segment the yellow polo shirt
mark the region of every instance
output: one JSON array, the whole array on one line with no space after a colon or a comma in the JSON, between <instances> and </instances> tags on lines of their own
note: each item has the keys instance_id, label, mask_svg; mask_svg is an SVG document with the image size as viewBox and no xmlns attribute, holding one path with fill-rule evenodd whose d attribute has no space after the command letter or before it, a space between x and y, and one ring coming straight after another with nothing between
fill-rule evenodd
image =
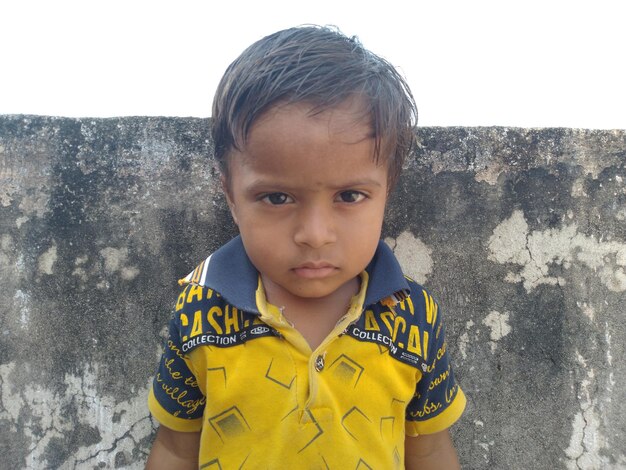
<instances>
[{"instance_id":1,"label":"yellow polo shirt","mask_svg":"<svg viewBox=\"0 0 626 470\"><path fill-rule=\"evenodd\" d=\"M449 362L441 319L436 302L423 288L403 276L392 252L381 242L372 262L361 275L361 289L353 299L347 313L323 342L313 352L301 334L290 325L275 306L268 304L258 274L247 258L240 239L236 238L209 257L184 280L186 286L179 296L162 359L149 398L150 411L162 425L178 431L202 431L199 461L201 468L220 469L265 468L273 469L294 468L320 469L369 468L383 469L404 468L404 436L431 433L446 429L460 417L465 405L465 397L455 381Z\"/></svg>"}]
</instances>

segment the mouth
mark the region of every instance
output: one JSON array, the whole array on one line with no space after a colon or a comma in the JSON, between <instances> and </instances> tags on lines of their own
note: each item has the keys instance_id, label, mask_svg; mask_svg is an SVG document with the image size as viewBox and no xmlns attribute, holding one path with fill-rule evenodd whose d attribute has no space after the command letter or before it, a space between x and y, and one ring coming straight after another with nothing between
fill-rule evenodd
<instances>
[{"instance_id":1,"label":"mouth","mask_svg":"<svg viewBox=\"0 0 626 470\"><path fill-rule=\"evenodd\" d=\"M322 262L307 262L293 268L293 272L299 277L306 279L318 279L326 277L333 274L338 268L330 263Z\"/></svg>"}]
</instances>

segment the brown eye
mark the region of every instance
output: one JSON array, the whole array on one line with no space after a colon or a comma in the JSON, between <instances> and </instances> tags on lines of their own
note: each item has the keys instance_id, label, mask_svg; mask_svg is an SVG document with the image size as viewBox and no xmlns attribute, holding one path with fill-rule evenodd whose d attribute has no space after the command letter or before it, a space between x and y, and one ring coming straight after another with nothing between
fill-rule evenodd
<instances>
[{"instance_id":1,"label":"brown eye","mask_svg":"<svg viewBox=\"0 0 626 470\"><path fill-rule=\"evenodd\" d=\"M338 199L340 202L349 203L355 203L360 201L367 196L358 191L348 190L350 191L344 191L339 194Z\"/></svg>"},{"instance_id":2,"label":"brown eye","mask_svg":"<svg viewBox=\"0 0 626 470\"><path fill-rule=\"evenodd\" d=\"M272 205L282 205L288 203L292 199L288 195L284 193L277 192L275 193L271 193L266 195L261 199Z\"/></svg>"}]
</instances>

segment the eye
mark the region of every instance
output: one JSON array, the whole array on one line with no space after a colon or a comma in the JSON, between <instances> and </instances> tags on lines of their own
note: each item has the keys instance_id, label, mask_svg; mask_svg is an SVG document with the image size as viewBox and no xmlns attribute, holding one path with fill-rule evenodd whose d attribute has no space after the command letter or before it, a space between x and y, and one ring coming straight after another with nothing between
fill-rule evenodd
<instances>
[{"instance_id":1,"label":"eye","mask_svg":"<svg viewBox=\"0 0 626 470\"><path fill-rule=\"evenodd\" d=\"M260 199L265 202L271 205L281 205L286 204L292 201L291 197L284 193L277 192L273 193L267 194Z\"/></svg>"},{"instance_id":2,"label":"eye","mask_svg":"<svg viewBox=\"0 0 626 470\"><path fill-rule=\"evenodd\" d=\"M355 203L360 201L367 197L366 195L361 192L352 190L348 190L346 191L342 191L338 196L338 201L345 203Z\"/></svg>"}]
</instances>

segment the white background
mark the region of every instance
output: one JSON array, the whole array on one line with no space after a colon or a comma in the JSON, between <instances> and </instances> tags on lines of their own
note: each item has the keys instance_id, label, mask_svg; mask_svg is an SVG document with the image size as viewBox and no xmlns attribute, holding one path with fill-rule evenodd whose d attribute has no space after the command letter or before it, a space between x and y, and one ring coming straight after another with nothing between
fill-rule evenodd
<instances>
[{"instance_id":1,"label":"white background","mask_svg":"<svg viewBox=\"0 0 626 470\"><path fill-rule=\"evenodd\" d=\"M209 117L213 92L226 66L250 43L276 30L304 23L335 24L346 34L358 36L365 46L398 66L409 81L419 108L419 125L508 126L541 127L626 128L626 2L619 0L562 1L558 0L457 0L377 0L253 1L131 0L0 0L0 114L33 114L101 117L139 115L185 116Z\"/></svg>"}]
</instances>

